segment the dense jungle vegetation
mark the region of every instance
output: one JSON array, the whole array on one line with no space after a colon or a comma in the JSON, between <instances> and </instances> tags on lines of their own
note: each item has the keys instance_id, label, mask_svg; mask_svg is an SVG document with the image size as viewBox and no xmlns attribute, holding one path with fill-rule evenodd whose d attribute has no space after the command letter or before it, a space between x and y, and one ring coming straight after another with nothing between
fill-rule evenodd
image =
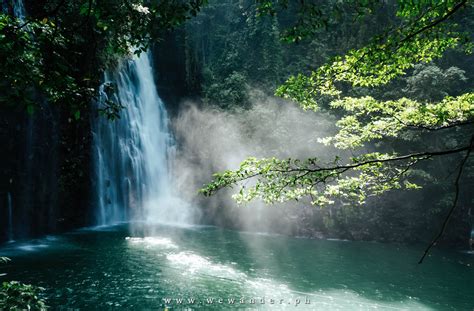
<instances>
[{"instance_id":1,"label":"dense jungle vegetation","mask_svg":"<svg viewBox=\"0 0 474 311\"><path fill-rule=\"evenodd\" d=\"M318 138L318 143L327 146L330 153L303 159L270 157L245 159L238 169L219 172L199 191L206 196L215 195L220 189L235 186L240 190L233 198L239 203L261 200L268 204L296 201L315 208L310 217L301 216L298 226L328 235L355 240L374 240L410 243L423 242L428 247L420 256L420 263L436 244L466 249L470 247L474 213L474 165L472 153L474 146L474 60L473 55L474 3L468 0L373 1L203 0L176 1L108 0L56 0L26 1L27 16L18 19L14 11L14 1L4 0L0 17L0 108L7 113L34 115L49 105L57 111L61 130L61 160L59 189L61 206L79 200L89 183L90 120L99 116L109 118L111 123L119 117L123 104L109 99L97 108L95 103L101 88L108 94L114 93L114 84L102 85L104 71L114 67L121 59L167 43L165 36L178 38L184 57L185 95L197 99L202 107L237 114L248 111L259 98L276 96L297 104L307 112L328 115L337 120L331 136ZM38 311L46 307L35 289L18 283L4 283L0 296L0 309L22 304L10 297L25 294ZM2 190L10 189L12 168L5 168L1 183ZM57 218L68 219L88 213L73 208Z\"/></svg>"},{"instance_id":2,"label":"dense jungle vegetation","mask_svg":"<svg viewBox=\"0 0 474 311\"><path fill-rule=\"evenodd\" d=\"M472 187L472 163L468 160L472 146L472 88L471 23L472 9L469 3L446 2L440 3L427 1L415 6L409 2L324 2L300 4L279 2L235 5L233 1L211 3L186 25L187 72L189 84L200 91L206 103L229 111L250 105L250 90L256 88L298 102L304 109L331 113L340 119L336 124L339 130L331 137L320 139L320 143L332 146L337 156L328 160L323 154L311 159L247 159L238 170L221 173L203 192L210 195L219 188L251 178L258 179L253 186L243 188L236 200L243 202L258 198L270 203L310 197L311 203L320 208L312 226L351 239L373 239L403 241L430 241L442 228L451 245L467 246L472 222L468 215L473 202L468 190ZM444 227L443 223L450 217L455 218L451 226Z\"/></svg>"}]
</instances>

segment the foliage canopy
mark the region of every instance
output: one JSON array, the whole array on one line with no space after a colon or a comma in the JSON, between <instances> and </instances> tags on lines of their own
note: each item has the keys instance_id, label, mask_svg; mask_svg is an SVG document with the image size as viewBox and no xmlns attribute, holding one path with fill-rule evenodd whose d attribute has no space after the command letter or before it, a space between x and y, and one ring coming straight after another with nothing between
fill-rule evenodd
<instances>
[{"instance_id":1,"label":"foliage canopy","mask_svg":"<svg viewBox=\"0 0 474 311\"><path fill-rule=\"evenodd\" d=\"M259 198L268 203L287 201L310 197L312 204L320 206L335 203L353 205L364 204L369 196L378 195L392 189L419 189L420 172L415 167L437 156L457 160L457 173L455 185L455 195L442 230L451 216L458 200L459 182L462 172L474 147L474 93L470 91L454 96L440 90L435 96L423 96L423 92L416 91L416 83L407 79L408 87L398 92L394 99L377 99L376 90L400 80L410 71L420 79L433 61L441 58L449 51L461 51L470 55L473 45L469 40L473 34L460 26L459 21L472 12L472 2L467 0L459 1L406 1L398 0L393 18L396 23L372 38L363 46L348 51L343 55L337 56L310 73L293 76L277 89L276 94L296 102L304 109L318 110L322 107L333 111L342 116L337 123L338 131L333 137L320 138L320 142L342 150L349 150L353 156L341 156L328 163L315 158L305 160L268 158L264 159L250 158L241 163L238 169L215 174L213 180L200 191L206 195L211 195L223 187L238 185L241 189L234 197L239 203ZM327 26L339 10L339 2L328 1L332 14L320 13L313 2L302 3L301 15L294 26L283 35L283 40L297 42L314 34L316 30ZM429 149L398 148L390 142L404 140L431 139L441 132L450 130L457 132L456 139L450 140ZM263 0L258 2L261 13L273 15L288 7L288 0ZM379 1L358 1L352 2L360 16L376 14L382 5ZM439 71L433 75L445 76L447 82L452 75L465 80L462 70L452 68L443 72ZM348 95L356 89L363 90L364 96ZM329 99L329 107L321 105ZM303 10L310 5L314 10Z\"/></svg>"},{"instance_id":2,"label":"foliage canopy","mask_svg":"<svg viewBox=\"0 0 474 311\"><path fill-rule=\"evenodd\" d=\"M140 0L126 1L107 1L85 0L80 1L58 0L26 1L28 13L26 18L14 16L13 1L6 6L0 16L0 96L0 105L14 107L26 107L27 111L32 113L40 100L46 100L51 104L60 105L64 110L69 111L74 118L80 119L82 109L87 111L92 100L97 96L102 77L102 72L107 66L111 66L119 58L133 53L137 54L147 50L152 37L158 38L161 32L176 27L198 12L206 0L172 1L144 1ZM103 113L111 112L110 117L117 117L116 107L103 107Z\"/></svg>"}]
</instances>

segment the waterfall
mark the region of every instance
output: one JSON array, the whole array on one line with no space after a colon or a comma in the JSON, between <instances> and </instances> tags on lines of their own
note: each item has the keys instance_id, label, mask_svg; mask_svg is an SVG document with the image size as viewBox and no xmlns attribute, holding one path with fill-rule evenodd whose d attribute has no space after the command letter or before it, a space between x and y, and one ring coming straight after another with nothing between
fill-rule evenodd
<instances>
[{"instance_id":1,"label":"waterfall","mask_svg":"<svg viewBox=\"0 0 474 311\"><path fill-rule=\"evenodd\" d=\"M26 13L24 5L23 0L14 0L13 3L13 15L22 21L25 19Z\"/></svg>"},{"instance_id":2,"label":"waterfall","mask_svg":"<svg viewBox=\"0 0 474 311\"><path fill-rule=\"evenodd\" d=\"M117 102L124 106L118 120L108 120L104 117L99 117L93 126L94 141L93 148L96 182L97 225L105 225L123 221L140 221L188 224L191 218L190 208L173 193L172 181L170 177L169 158L172 154L174 141L169 129L166 109L157 92L152 70L149 53L142 53L139 57L135 56L131 59L122 62L116 71L106 73L100 103L109 100ZM114 86L114 94L110 99L105 89L109 85Z\"/></svg>"},{"instance_id":3,"label":"waterfall","mask_svg":"<svg viewBox=\"0 0 474 311\"><path fill-rule=\"evenodd\" d=\"M13 232L13 213L12 198L10 192L8 192L7 195L7 220L8 218L7 227L7 241L11 242L11 240L12 242L14 237Z\"/></svg>"}]
</instances>

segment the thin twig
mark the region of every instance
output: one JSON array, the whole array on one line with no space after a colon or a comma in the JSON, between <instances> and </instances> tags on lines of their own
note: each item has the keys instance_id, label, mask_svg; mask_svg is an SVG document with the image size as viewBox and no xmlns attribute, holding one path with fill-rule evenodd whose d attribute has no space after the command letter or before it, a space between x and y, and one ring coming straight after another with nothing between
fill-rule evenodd
<instances>
[{"instance_id":1,"label":"thin twig","mask_svg":"<svg viewBox=\"0 0 474 311\"><path fill-rule=\"evenodd\" d=\"M433 28L439 24L446 20L465 5L468 1L469 0L463 0L456 4L451 10L447 11L447 13L438 19L434 20L433 22L406 36L406 37L399 41L399 43L402 43L411 39L421 33L431 28Z\"/></svg>"},{"instance_id":2,"label":"thin twig","mask_svg":"<svg viewBox=\"0 0 474 311\"><path fill-rule=\"evenodd\" d=\"M464 166L468 159L474 146L474 136L471 136L470 147L467 151L466 155L462 160L459 169L455 182L454 187L455 185L455 196L451 207L446 217L445 218L441 228L437 235L428 246L425 250L423 254L418 263L421 264L432 248L436 245L439 240L443 235L446 229L448 223L452 216L455 209L456 209L459 197L459 187L460 189L459 183L463 170Z\"/></svg>"}]
</instances>

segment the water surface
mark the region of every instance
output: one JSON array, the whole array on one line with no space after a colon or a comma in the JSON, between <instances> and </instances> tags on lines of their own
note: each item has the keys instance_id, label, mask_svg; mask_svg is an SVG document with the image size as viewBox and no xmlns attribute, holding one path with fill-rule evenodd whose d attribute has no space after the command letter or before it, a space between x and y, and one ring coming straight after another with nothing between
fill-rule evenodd
<instances>
[{"instance_id":1,"label":"water surface","mask_svg":"<svg viewBox=\"0 0 474 311\"><path fill-rule=\"evenodd\" d=\"M42 286L49 305L56 309L104 310L115 309L144 310L183 309L219 310L233 308L249 309L360 310L472 310L474 306L474 256L466 253L437 251L421 265L416 264L422 247L410 247L376 243L314 240L224 230L212 227L194 227L180 228L164 226L123 225L86 230L24 243L12 243L0 249L0 254L11 257L13 262L1 267L0 271L8 274L1 279L13 279Z\"/></svg>"}]
</instances>

